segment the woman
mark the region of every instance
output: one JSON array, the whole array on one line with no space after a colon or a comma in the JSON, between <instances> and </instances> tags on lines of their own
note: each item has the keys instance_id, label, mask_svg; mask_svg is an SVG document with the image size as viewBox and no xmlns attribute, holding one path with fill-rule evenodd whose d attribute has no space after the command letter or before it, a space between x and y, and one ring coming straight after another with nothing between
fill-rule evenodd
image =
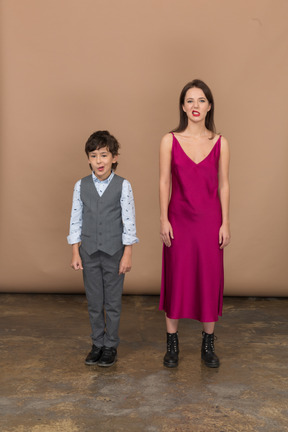
<instances>
[{"instance_id":1,"label":"woman","mask_svg":"<svg viewBox=\"0 0 288 432\"><path fill-rule=\"evenodd\" d=\"M163 242L163 261L160 303L159 309L166 311L167 343L167 351L164 358L164 366L169 367L176 367L178 363L179 346L178 341L178 320L182 318L195 319L203 323L201 356L207 367L219 367L220 363L214 348L214 331L215 323L222 314L223 294L223 248L230 243L229 214L229 148L227 140L222 136L216 134L214 122L214 100L209 87L202 81L197 79L185 85L180 95L179 107L180 111L180 122L177 128L163 137L160 147L160 235Z\"/></svg>"}]
</instances>

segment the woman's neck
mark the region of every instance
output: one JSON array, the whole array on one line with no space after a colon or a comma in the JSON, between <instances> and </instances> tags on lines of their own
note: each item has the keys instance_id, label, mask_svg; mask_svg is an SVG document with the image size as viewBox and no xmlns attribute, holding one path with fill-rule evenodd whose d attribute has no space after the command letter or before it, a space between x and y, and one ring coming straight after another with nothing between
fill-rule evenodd
<instances>
[{"instance_id":1,"label":"woman's neck","mask_svg":"<svg viewBox=\"0 0 288 432\"><path fill-rule=\"evenodd\" d=\"M186 134L196 138L204 137L209 135L209 131L206 127L204 123L194 124L196 123L188 123L187 127L184 132Z\"/></svg>"}]
</instances>

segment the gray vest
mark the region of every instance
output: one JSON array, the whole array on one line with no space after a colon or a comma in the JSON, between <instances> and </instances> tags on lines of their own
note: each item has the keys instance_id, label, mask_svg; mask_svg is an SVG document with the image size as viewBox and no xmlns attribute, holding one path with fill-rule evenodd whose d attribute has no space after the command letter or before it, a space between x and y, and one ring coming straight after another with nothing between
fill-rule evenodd
<instances>
[{"instance_id":1,"label":"gray vest","mask_svg":"<svg viewBox=\"0 0 288 432\"><path fill-rule=\"evenodd\" d=\"M122 190L123 177L115 175L107 188L101 197L99 195L95 187L92 175L81 179L81 199L83 203L81 242L83 249L90 255L99 250L111 255L113 255L123 247L122 238L123 227L122 218L122 211L120 202Z\"/></svg>"}]
</instances>

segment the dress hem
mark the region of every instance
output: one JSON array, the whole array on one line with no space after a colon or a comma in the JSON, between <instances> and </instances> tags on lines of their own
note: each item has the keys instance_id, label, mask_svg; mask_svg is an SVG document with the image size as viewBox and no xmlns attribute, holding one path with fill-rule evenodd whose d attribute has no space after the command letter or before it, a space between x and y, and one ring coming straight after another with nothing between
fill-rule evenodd
<instances>
[{"instance_id":1,"label":"dress hem","mask_svg":"<svg viewBox=\"0 0 288 432\"><path fill-rule=\"evenodd\" d=\"M164 311L166 314L167 318L172 319L178 320L179 319L190 319L198 321L202 323L207 322L217 322L219 319L219 317L222 317L222 313L218 315L216 319L200 319L195 317L189 316L184 316L182 315L178 317L172 316L168 316L167 311L166 313L165 309L160 309L159 307L159 311Z\"/></svg>"}]
</instances>

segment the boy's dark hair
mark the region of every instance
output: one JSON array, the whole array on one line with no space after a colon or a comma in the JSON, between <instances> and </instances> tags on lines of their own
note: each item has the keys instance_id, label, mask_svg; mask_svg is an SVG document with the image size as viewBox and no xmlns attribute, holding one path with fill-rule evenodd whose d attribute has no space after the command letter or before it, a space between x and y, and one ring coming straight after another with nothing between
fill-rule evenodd
<instances>
[{"instance_id":1,"label":"boy's dark hair","mask_svg":"<svg viewBox=\"0 0 288 432\"><path fill-rule=\"evenodd\" d=\"M107 130L103 130L105 131L97 131L92 134L88 139L85 145L85 152L87 156L88 157L89 157L89 153L95 150L98 150L102 148L107 147L109 151L112 155L113 157L118 155L120 146L118 142L115 137L110 134ZM118 163L119 162L116 162L112 164L112 170L116 170ZM90 167L92 169L91 164Z\"/></svg>"}]
</instances>

